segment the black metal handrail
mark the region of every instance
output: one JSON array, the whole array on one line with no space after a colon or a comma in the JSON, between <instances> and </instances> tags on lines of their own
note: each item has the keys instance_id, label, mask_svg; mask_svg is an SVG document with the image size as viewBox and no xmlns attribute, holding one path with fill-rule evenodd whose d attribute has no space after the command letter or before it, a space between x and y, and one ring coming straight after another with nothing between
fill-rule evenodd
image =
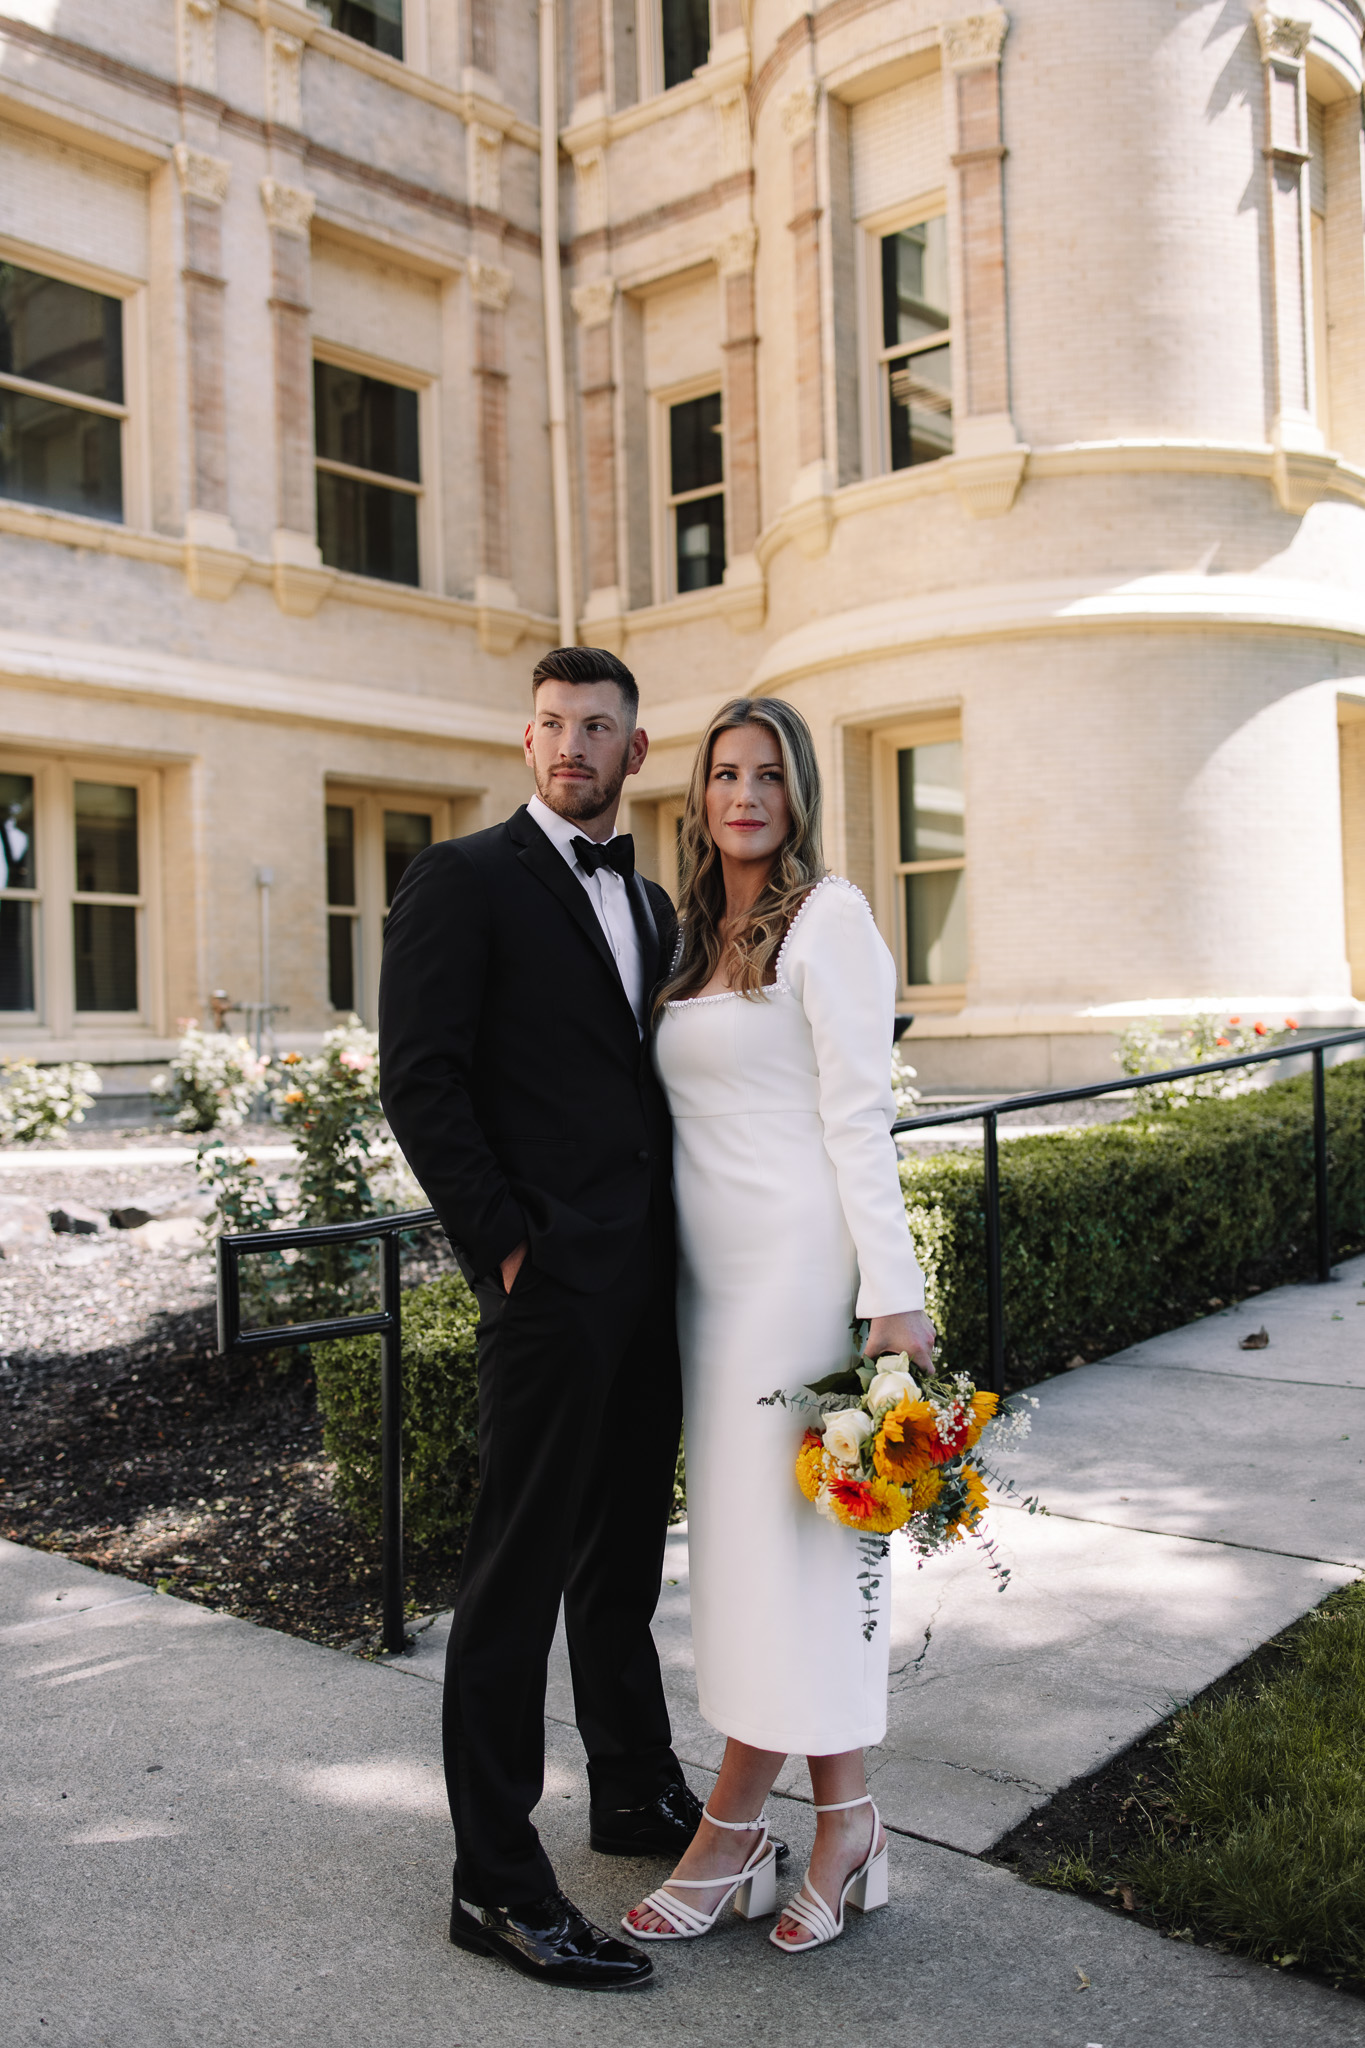
<instances>
[{"instance_id":1,"label":"black metal handrail","mask_svg":"<svg viewBox=\"0 0 1365 2048\"><path fill-rule=\"evenodd\" d=\"M349 1223L223 1234L217 1240L218 1336L219 1350L291 1347L331 1338L378 1334L380 1339L381 1423L381 1638L385 1651L401 1652L405 1646L401 1434L402 1419L400 1235L438 1222L436 1211L430 1207ZM1331 1280L1330 1219L1325 1101L1325 1053L1337 1047L1365 1042L1365 1028L1138 1076L1018 1096L897 1119L893 1133L975 1121L983 1123L986 1214L986 1269L991 1387L999 1394L1004 1391L1004 1328L997 1126L1000 1115L1142 1088L1293 1057L1308 1056L1312 1059L1318 1281ZM379 1240L382 1245L379 1310L245 1330L241 1324L240 1261L244 1255Z\"/></svg>"}]
</instances>

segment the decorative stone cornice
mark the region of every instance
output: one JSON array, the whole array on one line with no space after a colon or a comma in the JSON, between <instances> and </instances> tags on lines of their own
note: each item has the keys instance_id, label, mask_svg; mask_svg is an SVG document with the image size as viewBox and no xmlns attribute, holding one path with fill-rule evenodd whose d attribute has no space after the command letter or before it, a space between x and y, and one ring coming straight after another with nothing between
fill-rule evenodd
<instances>
[{"instance_id":1,"label":"decorative stone cornice","mask_svg":"<svg viewBox=\"0 0 1365 2048\"><path fill-rule=\"evenodd\" d=\"M513 279L509 269L486 262L478 258L470 258L467 271L471 293L476 305L492 311L505 312L511 294Z\"/></svg>"},{"instance_id":2,"label":"decorative stone cornice","mask_svg":"<svg viewBox=\"0 0 1365 2048\"><path fill-rule=\"evenodd\" d=\"M260 189L262 202L269 225L274 231L301 237L307 236L316 205L316 196L309 190L287 185L268 177L261 180Z\"/></svg>"},{"instance_id":3,"label":"decorative stone cornice","mask_svg":"<svg viewBox=\"0 0 1365 2048\"><path fill-rule=\"evenodd\" d=\"M1009 23L1005 9L997 7L988 11L943 22L941 30L943 61L948 68L958 70L999 63Z\"/></svg>"},{"instance_id":4,"label":"decorative stone cornice","mask_svg":"<svg viewBox=\"0 0 1365 2048\"><path fill-rule=\"evenodd\" d=\"M720 150L720 174L723 178L749 170L751 163L751 136L747 90L741 85L734 85L712 95L712 105L717 124Z\"/></svg>"},{"instance_id":5,"label":"decorative stone cornice","mask_svg":"<svg viewBox=\"0 0 1365 2048\"><path fill-rule=\"evenodd\" d=\"M175 145L173 156L182 190L186 197L213 205L221 205L225 200L229 186L231 171L230 162L193 148L183 142Z\"/></svg>"},{"instance_id":6,"label":"decorative stone cornice","mask_svg":"<svg viewBox=\"0 0 1365 2048\"><path fill-rule=\"evenodd\" d=\"M1301 65L1307 52L1312 32L1311 22L1278 13L1267 7L1262 6L1255 9L1254 18L1258 34L1263 62L1296 66Z\"/></svg>"},{"instance_id":7,"label":"decorative stone cornice","mask_svg":"<svg viewBox=\"0 0 1365 2048\"><path fill-rule=\"evenodd\" d=\"M573 288L570 295L573 312L584 328L594 328L605 324L611 317L617 288L615 279L607 276L588 281Z\"/></svg>"},{"instance_id":8,"label":"decorative stone cornice","mask_svg":"<svg viewBox=\"0 0 1365 2048\"><path fill-rule=\"evenodd\" d=\"M816 80L807 80L784 98L781 104L781 115L784 132L794 143L814 131L817 118L820 88Z\"/></svg>"},{"instance_id":9,"label":"decorative stone cornice","mask_svg":"<svg viewBox=\"0 0 1365 2048\"><path fill-rule=\"evenodd\" d=\"M721 278L744 274L754 268L758 237L757 225L751 222L743 227L732 231L721 238L714 247L714 259Z\"/></svg>"}]
</instances>

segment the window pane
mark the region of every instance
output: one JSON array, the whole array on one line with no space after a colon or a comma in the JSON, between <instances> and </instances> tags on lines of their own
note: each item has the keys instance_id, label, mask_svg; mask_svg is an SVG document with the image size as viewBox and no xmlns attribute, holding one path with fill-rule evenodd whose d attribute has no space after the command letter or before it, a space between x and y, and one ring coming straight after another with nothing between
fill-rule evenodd
<instances>
[{"instance_id":1,"label":"window pane","mask_svg":"<svg viewBox=\"0 0 1365 2048\"><path fill-rule=\"evenodd\" d=\"M75 953L76 1007L78 1011L133 1011L137 1009L136 910L127 906L77 904L73 906Z\"/></svg>"},{"instance_id":2,"label":"window pane","mask_svg":"<svg viewBox=\"0 0 1365 2048\"><path fill-rule=\"evenodd\" d=\"M346 1012L355 1012L357 982L356 953L359 931L359 919L348 915L329 915L328 920L328 948L329 1000L334 1009Z\"/></svg>"},{"instance_id":3,"label":"window pane","mask_svg":"<svg viewBox=\"0 0 1365 2048\"><path fill-rule=\"evenodd\" d=\"M907 862L952 858L965 855L963 756L961 740L957 740L899 750L897 758L900 861Z\"/></svg>"},{"instance_id":4,"label":"window pane","mask_svg":"<svg viewBox=\"0 0 1365 2048\"><path fill-rule=\"evenodd\" d=\"M138 838L138 795L137 788L78 781L75 785L76 887L79 892L137 895L139 888ZM134 1007L130 1005L97 1005L93 1007Z\"/></svg>"},{"instance_id":5,"label":"window pane","mask_svg":"<svg viewBox=\"0 0 1365 2048\"><path fill-rule=\"evenodd\" d=\"M60 403L0 387L0 495L53 509L118 521L123 517L121 466L121 421L110 417L81 411Z\"/></svg>"},{"instance_id":6,"label":"window pane","mask_svg":"<svg viewBox=\"0 0 1365 2048\"><path fill-rule=\"evenodd\" d=\"M34 829L34 782L31 776L6 773L0 775L0 887L30 889L37 886L33 839Z\"/></svg>"},{"instance_id":7,"label":"window pane","mask_svg":"<svg viewBox=\"0 0 1365 2048\"><path fill-rule=\"evenodd\" d=\"M708 60L710 48L709 0L662 0L662 25L664 64L664 84L666 89L691 77L694 71Z\"/></svg>"},{"instance_id":8,"label":"window pane","mask_svg":"<svg viewBox=\"0 0 1365 2048\"><path fill-rule=\"evenodd\" d=\"M725 563L724 540L724 498L718 495L677 506L675 514L677 542L677 589L679 593L719 584L723 581Z\"/></svg>"},{"instance_id":9,"label":"window pane","mask_svg":"<svg viewBox=\"0 0 1365 2048\"><path fill-rule=\"evenodd\" d=\"M949 327L946 220L941 216L882 238L883 347L892 348L920 340Z\"/></svg>"},{"instance_id":10,"label":"window pane","mask_svg":"<svg viewBox=\"0 0 1365 2048\"><path fill-rule=\"evenodd\" d=\"M321 470L317 472L318 538L323 562L336 569L414 586L418 584L417 505L416 497Z\"/></svg>"},{"instance_id":11,"label":"window pane","mask_svg":"<svg viewBox=\"0 0 1365 2048\"><path fill-rule=\"evenodd\" d=\"M402 0L307 0L309 10L330 26L397 59L403 57Z\"/></svg>"},{"instance_id":12,"label":"window pane","mask_svg":"<svg viewBox=\"0 0 1365 2048\"><path fill-rule=\"evenodd\" d=\"M356 901L355 876L355 815L351 806L330 805L326 806L326 870L327 904L332 905L354 905Z\"/></svg>"},{"instance_id":13,"label":"window pane","mask_svg":"<svg viewBox=\"0 0 1365 2048\"><path fill-rule=\"evenodd\" d=\"M956 869L905 876L906 980L911 985L962 984L967 977L967 960L964 870Z\"/></svg>"},{"instance_id":14,"label":"window pane","mask_svg":"<svg viewBox=\"0 0 1365 2048\"><path fill-rule=\"evenodd\" d=\"M723 481L723 458L721 397L718 392L670 408L671 492L676 495L719 484Z\"/></svg>"},{"instance_id":15,"label":"window pane","mask_svg":"<svg viewBox=\"0 0 1365 2048\"><path fill-rule=\"evenodd\" d=\"M413 858L432 843L432 821L430 815L386 811L384 817L385 905L391 904L403 875Z\"/></svg>"},{"instance_id":16,"label":"window pane","mask_svg":"<svg viewBox=\"0 0 1365 2048\"><path fill-rule=\"evenodd\" d=\"M891 469L896 470L951 454L953 447L951 407L951 347L946 345L909 356L888 366L890 409Z\"/></svg>"},{"instance_id":17,"label":"window pane","mask_svg":"<svg viewBox=\"0 0 1365 2048\"><path fill-rule=\"evenodd\" d=\"M34 990L34 906L30 901L0 900L0 1011L30 1011L36 1008Z\"/></svg>"},{"instance_id":18,"label":"window pane","mask_svg":"<svg viewBox=\"0 0 1365 2048\"><path fill-rule=\"evenodd\" d=\"M316 452L323 457L419 483L418 393L320 361L314 364Z\"/></svg>"},{"instance_id":19,"label":"window pane","mask_svg":"<svg viewBox=\"0 0 1365 2048\"><path fill-rule=\"evenodd\" d=\"M118 404L123 404L122 307L120 300L6 263L0 263L0 371Z\"/></svg>"}]
</instances>

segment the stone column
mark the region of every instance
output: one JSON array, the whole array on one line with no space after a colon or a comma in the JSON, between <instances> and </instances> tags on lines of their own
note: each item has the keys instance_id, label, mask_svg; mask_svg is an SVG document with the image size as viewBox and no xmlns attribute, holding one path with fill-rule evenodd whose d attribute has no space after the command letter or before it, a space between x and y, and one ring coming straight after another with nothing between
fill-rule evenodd
<instances>
[{"instance_id":1,"label":"stone column","mask_svg":"<svg viewBox=\"0 0 1365 2048\"><path fill-rule=\"evenodd\" d=\"M1264 157L1266 165L1274 393L1271 425L1275 489L1286 510L1305 511L1318 495L1315 474L1325 441L1315 419L1311 295L1311 225L1307 170L1309 157L1304 61L1311 35L1311 24L1260 8L1255 13L1264 73Z\"/></svg>"},{"instance_id":2,"label":"stone column","mask_svg":"<svg viewBox=\"0 0 1365 2048\"><path fill-rule=\"evenodd\" d=\"M313 616L334 580L333 571L323 566L316 538L315 445L312 382L310 279L310 226L315 204L313 192L266 177L260 182L261 199L271 234L272 290L269 305L272 314L276 431L277 521L272 540L275 596L281 609L294 616Z\"/></svg>"},{"instance_id":3,"label":"stone column","mask_svg":"<svg viewBox=\"0 0 1365 2048\"><path fill-rule=\"evenodd\" d=\"M618 525L616 462L616 382L613 359L613 314L617 288L613 277L603 275L574 287L570 298L578 324L578 370L583 459L585 531L588 595L583 615L585 623L592 622L589 640L617 651L623 639L622 616L624 609L617 549Z\"/></svg>"},{"instance_id":4,"label":"stone column","mask_svg":"<svg viewBox=\"0 0 1365 2048\"><path fill-rule=\"evenodd\" d=\"M809 557L825 552L833 532L833 475L826 451L823 359L818 140L819 84L810 79L787 96L781 108L783 130L790 143L792 214L787 226L792 237L795 383L796 473L790 496L797 543Z\"/></svg>"},{"instance_id":5,"label":"stone column","mask_svg":"<svg viewBox=\"0 0 1365 2048\"><path fill-rule=\"evenodd\" d=\"M761 526L758 426L757 353L754 276L758 228L751 223L726 235L716 247L715 256L722 301L723 415L725 460L726 548L725 588L736 596L726 611L737 630L749 630L761 625L765 609L765 582L754 551Z\"/></svg>"},{"instance_id":6,"label":"stone column","mask_svg":"<svg viewBox=\"0 0 1365 2048\"><path fill-rule=\"evenodd\" d=\"M1027 451L1020 444L1010 411L1005 252L1000 63L1009 18L1000 7L944 23L941 31L951 164L956 174L949 213L954 305L954 447L958 462L954 480L960 497L975 516L994 516L1010 510L1023 474Z\"/></svg>"},{"instance_id":7,"label":"stone column","mask_svg":"<svg viewBox=\"0 0 1365 2048\"><path fill-rule=\"evenodd\" d=\"M1365 465L1365 180L1362 176L1362 115L1360 102L1353 94L1324 108L1327 199L1326 234L1327 312L1331 429L1334 448L1356 467Z\"/></svg>"},{"instance_id":8,"label":"stone column","mask_svg":"<svg viewBox=\"0 0 1365 2048\"><path fill-rule=\"evenodd\" d=\"M186 515L187 577L195 595L218 600L230 597L245 570L246 556L239 547L229 512L226 414L221 215L230 180L230 162L183 143L175 145L174 160L182 197L183 255L181 273L185 319L189 422L188 507Z\"/></svg>"},{"instance_id":9,"label":"stone column","mask_svg":"<svg viewBox=\"0 0 1365 2048\"><path fill-rule=\"evenodd\" d=\"M512 582L508 509L506 311L512 288L512 274L506 267L472 256L467 269L474 324L473 361L479 479L478 553L475 592L480 642L486 651L504 653L514 647L522 629L519 602Z\"/></svg>"}]
</instances>

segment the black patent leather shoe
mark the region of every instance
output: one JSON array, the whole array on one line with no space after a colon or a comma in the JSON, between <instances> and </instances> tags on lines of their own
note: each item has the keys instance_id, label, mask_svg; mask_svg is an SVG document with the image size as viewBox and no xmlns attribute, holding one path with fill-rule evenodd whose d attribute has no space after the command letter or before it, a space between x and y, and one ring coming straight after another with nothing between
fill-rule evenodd
<instances>
[{"instance_id":1,"label":"black patent leather shoe","mask_svg":"<svg viewBox=\"0 0 1365 2048\"><path fill-rule=\"evenodd\" d=\"M638 1807L611 1810L592 1805L589 1812L591 1847L601 1853L623 1857L662 1856L677 1862L691 1842L703 1817L703 1804L684 1782L672 1783L647 1804ZM770 1836L779 1864L789 1856L786 1844Z\"/></svg>"},{"instance_id":2,"label":"black patent leather shoe","mask_svg":"<svg viewBox=\"0 0 1365 2048\"><path fill-rule=\"evenodd\" d=\"M451 1907L450 1940L463 1950L498 1957L525 1975L550 1984L589 1990L628 1990L647 1984L654 1974L652 1961L638 1950L595 1926L561 1892L555 1891L536 1901L511 1907L482 1907L456 1897Z\"/></svg>"}]
</instances>

